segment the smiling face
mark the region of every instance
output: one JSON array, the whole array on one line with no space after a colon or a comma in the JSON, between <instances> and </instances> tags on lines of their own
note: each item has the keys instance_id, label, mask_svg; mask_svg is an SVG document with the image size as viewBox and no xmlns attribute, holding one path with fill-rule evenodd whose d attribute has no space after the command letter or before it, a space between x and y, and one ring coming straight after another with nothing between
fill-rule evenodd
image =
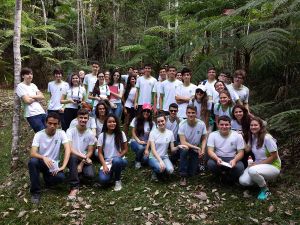
<instances>
[{"instance_id":1,"label":"smiling face","mask_svg":"<svg viewBox=\"0 0 300 225\"><path fill-rule=\"evenodd\" d=\"M259 133L258 132L261 130L261 126L260 124L257 120L252 120L250 124L250 129L251 133L255 135Z\"/></svg>"},{"instance_id":2,"label":"smiling face","mask_svg":"<svg viewBox=\"0 0 300 225\"><path fill-rule=\"evenodd\" d=\"M241 121L244 115L244 113L242 109L238 107L237 107L234 109L234 113L233 111L235 118L239 121Z\"/></svg>"},{"instance_id":3,"label":"smiling face","mask_svg":"<svg viewBox=\"0 0 300 225\"><path fill-rule=\"evenodd\" d=\"M209 70L207 74L208 80L215 80L216 76L216 71L214 69L210 69L212 70Z\"/></svg>"},{"instance_id":4,"label":"smiling face","mask_svg":"<svg viewBox=\"0 0 300 225\"><path fill-rule=\"evenodd\" d=\"M131 77L130 82L131 86L134 87L136 83L136 78L135 77Z\"/></svg>"},{"instance_id":5,"label":"smiling face","mask_svg":"<svg viewBox=\"0 0 300 225\"><path fill-rule=\"evenodd\" d=\"M116 123L117 125L115 118L113 117L109 117L107 120L107 127L109 131L113 131L116 127Z\"/></svg>"},{"instance_id":6,"label":"smiling face","mask_svg":"<svg viewBox=\"0 0 300 225\"><path fill-rule=\"evenodd\" d=\"M62 78L62 74L60 73L55 73L55 75L54 76L56 81L59 82L60 82Z\"/></svg>"},{"instance_id":7,"label":"smiling face","mask_svg":"<svg viewBox=\"0 0 300 225\"><path fill-rule=\"evenodd\" d=\"M179 71L178 73L177 71L176 78L177 79L181 81L185 80L184 79L184 75L186 74L190 74L188 73L186 73L182 75Z\"/></svg>"},{"instance_id":8,"label":"smiling face","mask_svg":"<svg viewBox=\"0 0 300 225\"><path fill-rule=\"evenodd\" d=\"M99 105L97 109L99 114L99 116L105 116L106 112L106 109L104 105Z\"/></svg>"},{"instance_id":9,"label":"smiling face","mask_svg":"<svg viewBox=\"0 0 300 225\"><path fill-rule=\"evenodd\" d=\"M194 122L196 118L196 111L192 109L188 108L186 112L188 122L189 121L190 122Z\"/></svg>"},{"instance_id":10,"label":"smiling face","mask_svg":"<svg viewBox=\"0 0 300 225\"><path fill-rule=\"evenodd\" d=\"M219 97L220 99L220 103L223 105L225 105L229 103L230 101L230 99L228 95L224 93L221 93Z\"/></svg>"},{"instance_id":11,"label":"smiling face","mask_svg":"<svg viewBox=\"0 0 300 225\"><path fill-rule=\"evenodd\" d=\"M191 78L191 74L188 72L184 73L183 72L182 79L185 84L186 83L190 83ZM178 79L177 76L176 78Z\"/></svg>"},{"instance_id":12,"label":"smiling face","mask_svg":"<svg viewBox=\"0 0 300 225\"><path fill-rule=\"evenodd\" d=\"M29 74L25 74L21 77L23 77L24 81L26 84L30 84L31 83L33 78L33 74L31 73L27 73Z\"/></svg>"},{"instance_id":13,"label":"smiling face","mask_svg":"<svg viewBox=\"0 0 300 225\"><path fill-rule=\"evenodd\" d=\"M175 117L176 119L177 115L178 109L174 107L170 107L169 109L170 117L174 119Z\"/></svg>"},{"instance_id":14,"label":"smiling face","mask_svg":"<svg viewBox=\"0 0 300 225\"><path fill-rule=\"evenodd\" d=\"M220 120L217 126L218 126L219 131L221 135L226 136L229 134L231 127L231 125L229 121L226 121Z\"/></svg>"},{"instance_id":15,"label":"smiling face","mask_svg":"<svg viewBox=\"0 0 300 225\"><path fill-rule=\"evenodd\" d=\"M157 125L160 130L164 130L165 129L165 125L166 121L164 116L161 116L157 118Z\"/></svg>"},{"instance_id":16,"label":"smiling face","mask_svg":"<svg viewBox=\"0 0 300 225\"><path fill-rule=\"evenodd\" d=\"M120 73L119 72L115 72L113 75L114 83L119 83L120 75Z\"/></svg>"},{"instance_id":17,"label":"smiling face","mask_svg":"<svg viewBox=\"0 0 300 225\"><path fill-rule=\"evenodd\" d=\"M73 75L71 81L73 85L74 86L78 86L80 81L79 76L77 75Z\"/></svg>"},{"instance_id":18,"label":"smiling face","mask_svg":"<svg viewBox=\"0 0 300 225\"><path fill-rule=\"evenodd\" d=\"M84 127L86 127L86 125L89 119L89 115L87 114L83 115L78 115L77 117L78 123L78 125L83 128Z\"/></svg>"},{"instance_id":19,"label":"smiling face","mask_svg":"<svg viewBox=\"0 0 300 225\"><path fill-rule=\"evenodd\" d=\"M142 112L144 119L148 120L149 119L151 114L151 110L149 109L144 109L146 110L142 110Z\"/></svg>"},{"instance_id":20,"label":"smiling face","mask_svg":"<svg viewBox=\"0 0 300 225\"><path fill-rule=\"evenodd\" d=\"M225 87L222 82L216 82L215 86L215 90L219 93L223 91L224 91Z\"/></svg>"},{"instance_id":21,"label":"smiling face","mask_svg":"<svg viewBox=\"0 0 300 225\"><path fill-rule=\"evenodd\" d=\"M92 73L96 75L97 74L98 74L100 67L98 64L92 64Z\"/></svg>"},{"instance_id":22,"label":"smiling face","mask_svg":"<svg viewBox=\"0 0 300 225\"><path fill-rule=\"evenodd\" d=\"M176 68L172 68L172 67L168 69L168 79L171 80L175 80L176 76Z\"/></svg>"}]
</instances>

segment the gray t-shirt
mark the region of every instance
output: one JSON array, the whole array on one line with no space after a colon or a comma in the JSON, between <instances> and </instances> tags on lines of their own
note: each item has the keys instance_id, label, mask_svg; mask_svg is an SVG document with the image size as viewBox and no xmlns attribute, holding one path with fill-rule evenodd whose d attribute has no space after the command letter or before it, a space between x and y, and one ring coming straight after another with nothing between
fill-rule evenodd
<instances>
[{"instance_id":1,"label":"gray t-shirt","mask_svg":"<svg viewBox=\"0 0 300 225\"><path fill-rule=\"evenodd\" d=\"M189 125L187 119L184 119L179 125L178 135L184 135L186 139L187 142L193 145L194 145L198 146L201 142L201 138L202 136L207 134L206 126L202 120L196 119L196 123L193 127Z\"/></svg>"}]
</instances>

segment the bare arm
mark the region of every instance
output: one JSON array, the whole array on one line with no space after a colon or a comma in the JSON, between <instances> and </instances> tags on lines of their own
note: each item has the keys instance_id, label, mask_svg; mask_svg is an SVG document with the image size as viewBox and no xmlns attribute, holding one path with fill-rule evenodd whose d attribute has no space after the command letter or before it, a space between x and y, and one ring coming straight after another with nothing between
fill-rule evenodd
<instances>
[{"instance_id":1,"label":"bare arm","mask_svg":"<svg viewBox=\"0 0 300 225\"><path fill-rule=\"evenodd\" d=\"M109 171L109 170L104 159L102 146L98 146L98 157L100 162L103 167L103 171L106 175Z\"/></svg>"},{"instance_id":2,"label":"bare arm","mask_svg":"<svg viewBox=\"0 0 300 225\"><path fill-rule=\"evenodd\" d=\"M251 165L264 164L272 164L277 158L278 160L278 153L276 152L270 152L270 156L260 162L256 163L256 162Z\"/></svg>"},{"instance_id":3,"label":"bare arm","mask_svg":"<svg viewBox=\"0 0 300 225\"><path fill-rule=\"evenodd\" d=\"M42 92L40 91L39 91L35 94L37 95L31 96L30 97L37 101L44 100L45 98Z\"/></svg>"},{"instance_id":4,"label":"bare arm","mask_svg":"<svg viewBox=\"0 0 300 225\"><path fill-rule=\"evenodd\" d=\"M191 144L187 142L185 136L183 135L179 135L181 145L183 145L188 146L186 147L193 149L198 150L201 149L197 146Z\"/></svg>"},{"instance_id":5,"label":"bare arm","mask_svg":"<svg viewBox=\"0 0 300 225\"><path fill-rule=\"evenodd\" d=\"M66 95L62 95L60 102L62 104L66 104L71 103L75 104L75 102L71 99L66 99Z\"/></svg>"},{"instance_id":6,"label":"bare arm","mask_svg":"<svg viewBox=\"0 0 300 225\"><path fill-rule=\"evenodd\" d=\"M222 161L222 159L217 156L214 151L214 148L212 147L208 147L208 154L211 159L216 161L219 166Z\"/></svg>"},{"instance_id":7,"label":"bare arm","mask_svg":"<svg viewBox=\"0 0 300 225\"><path fill-rule=\"evenodd\" d=\"M178 104L183 103L188 103L189 102L191 98L187 97L180 96L176 95L175 98L175 99Z\"/></svg>"},{"instance_id":8,"label":"bare arm","mask_svg":"<svg viewBox=\"0 0 300 225\"><path fill-rule=\"evenodd\" d=\"M164 94L160 93L159 104L159 110L163 110L163 100Z\"/></svg>"},{"instance_id":9,"label":"bare arm","mask_svg":"<svg viewBox=\"0 0 300 225\"><path fill-rule=\"evenodd\" d=\"M137 89L134 101L134 108L137 109L138 107L138 101L139 93L139 89L137 86Z\"/></svg>"},{"instance_id":10,"label":"bare arm","mask_svg":"<svg viewBox=\"0 0 300 225\"><path fill-rule=\"evenodd\" d=\"M69 142L64 144L63 143L64 149L64 158L63 163L59 170L64 170L68 163L70 157L71 149L70 151L70 146Z\"/></svg>"},{"instance_id":11,"label":"bare arm","mask_svg":"<svg viewBox=\"0 0 300 225\"><path fill-rule=\"evenodd\" d=\"M85 159L88 157L86 155L82 153L78 150L73 148L72 146L72 142L71 141L69 142L70 146L70 150L71 154L76 155L78 157L83 158L81 159Z\"/></svg>"},{"instance_id":12,"label":"bare arm","mask_svg":"<svg viewBox=\"0 0 300 225\"><path fill-rule=\"evenodd\" d=\"M230 163L232 167L235 167L237 162L241 160L243 158L244 154L244 150L239 150L235 157L233 157L235 158L231 160Z\"/></svg>"},{"instance_id":13,"label":"bare arm","mask_svg":"<svg viewBox=\"0 0 300 225\"><path fill-rule=\"evenodd\" d=\"M136 133L136 129L134 126L132 129L132 136L136 141L137 142L140 144L147 144L143 141L142 141L137 137Z\"/></svg>"},{"instance_id":14,"label":"bare arm","mask_svg":"<svg viewBox=\"0 0 300 225\"><path fill-rule=\"evenodd\" d=\"M120 157L122 157L128 152L128 148L127 141L125 142L123 142L121 148Z\"/></svg>"}]
</instances>

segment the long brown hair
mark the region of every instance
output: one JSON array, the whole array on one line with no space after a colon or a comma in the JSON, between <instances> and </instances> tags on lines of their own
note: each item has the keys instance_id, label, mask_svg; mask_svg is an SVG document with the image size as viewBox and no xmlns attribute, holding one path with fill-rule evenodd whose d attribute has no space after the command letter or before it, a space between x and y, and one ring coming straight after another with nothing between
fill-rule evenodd
<instances>
[{"instance_id":1,"label":"long brown hair","mask_svg":"<svg viewBox=\"0 0 300 225\"><path fill-rule=\"evenodd\" d=\"M237 105L234 106L232 110L232 119L238 121L236 122L242 126L243 137L246 143L248 143L249 138L250 134L250 126L251 118L250 118L248 110L242 105L237 104ZM234 114L235 109L237 109L237 108L241 109L243 112L243 116L241 120L241 122L240 124Z\"/></svg>"},{"instance_id":2,"label":"long brown hair","mask_svg":"<svg viewBox=\"0 0 300 225\"><path fill-rule=\"evenodd\" d=\"M251 122L254 120L258 122L260 126L260 129L257 135L257 148L261 148L262 147L264 142L265 136L267 133L266 127L263 120L261 118L257 117L253 117L251 120ZM251 143L252 141L252 135L250 137L251 139Z\"/></svg>"}]
</instances>

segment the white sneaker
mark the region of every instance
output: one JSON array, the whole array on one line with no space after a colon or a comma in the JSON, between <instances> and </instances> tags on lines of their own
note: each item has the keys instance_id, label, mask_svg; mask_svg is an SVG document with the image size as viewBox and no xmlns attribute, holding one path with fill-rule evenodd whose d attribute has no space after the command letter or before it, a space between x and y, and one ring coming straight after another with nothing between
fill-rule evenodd
<instances>
[{"instance_id":1,"label":"white sneaker","mask_svg":"<svg viewBox=\"0 0 300 225\"><path fill-rule=\"evenodd\" d=\"M114 191L120 191L122 189L122 185L121 181L116 181L115 184Z\"/></svg>"},{"instance_id":2,"label":"white sneaker","mask_svg":"<svg viewBox=\"0 0 300 225\"><path fill-rule=\"evenodd\" d=\"M135 169L140 169L141 167L141 162L137 162L136 160L135 165Z\"/></svg>"}]
</instances>

